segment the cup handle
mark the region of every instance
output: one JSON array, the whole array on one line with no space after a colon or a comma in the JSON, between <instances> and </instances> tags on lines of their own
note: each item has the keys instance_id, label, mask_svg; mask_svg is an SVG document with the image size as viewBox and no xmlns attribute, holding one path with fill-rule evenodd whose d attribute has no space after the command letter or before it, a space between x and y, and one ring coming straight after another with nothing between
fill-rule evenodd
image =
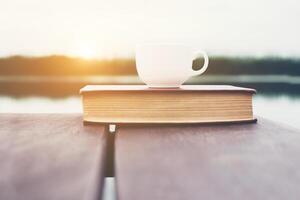
<instances>
[{"instance_id":1,"label":"cup handle","mask_svg":"<svg viewBox=\"0 0 300 200\"><path fill-rule=\"evenodd\" d=\"M209 59L206 53L207 52L201 51L203 50L199 50L195 52L194 55L194 59L192 60L194 60L199 57L202 56L204 57L204 63L201 69L197 70L192 70L194 69L190 68L191 70L192 76L200 75L205 72L207 68L209 63Z\"/></svg>"}]
</instances>

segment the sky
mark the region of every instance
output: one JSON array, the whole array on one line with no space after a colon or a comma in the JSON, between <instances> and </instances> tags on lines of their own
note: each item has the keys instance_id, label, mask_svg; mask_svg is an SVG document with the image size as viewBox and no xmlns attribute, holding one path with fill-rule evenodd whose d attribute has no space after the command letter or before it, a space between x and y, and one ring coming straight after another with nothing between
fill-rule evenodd
<instances>
[{"instance_id":1,"label":"sky","mask_svg":"<svg viewBox=\"0 0 300 200\"><path fill-rule=\"evenodd\" d=\"M208 0L204 1L200 0L94 0L0 0L0 57L14 55L20 55L39 56L57 54L95 58L129 57L134 56L135 46L142 43L177 43L190 45L207 51L209 55L230 56L275 56L300 57L300 2L295 0Z\"/></svg>"}]
</instances>

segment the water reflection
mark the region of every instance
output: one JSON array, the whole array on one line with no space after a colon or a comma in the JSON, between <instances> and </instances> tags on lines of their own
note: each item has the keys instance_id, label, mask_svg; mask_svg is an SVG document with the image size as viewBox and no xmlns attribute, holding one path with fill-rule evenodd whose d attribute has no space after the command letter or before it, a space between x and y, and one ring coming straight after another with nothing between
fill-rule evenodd
<instances>
[{"instance_id":1,"label":"water reflection","mask_svg":"<svg viewBox=\"0 0 300 200\"><path fill-rule=\"evenodd\" d=\"M4 95L16 97L37 96L44 96L56 98L62 98L62 97L78 95L79 89L88 84L142 84L142 83L137 76L88 76L84 77L74 76L59 77L41 76L10 76L2 77L0 75L0 95ZM294 97L300 95L300 76L274 75L234 75L236 76L228 75L214 75L212 76L202 76L194 77L187 81L186 84L227 84L239 86L255 88L259 94L274 96L282 95L282 94Z\"/></svg>"},{"instance_id":2,"label":"water reflection","mask_svg":"<svg viewBox=\"0 0 300 200\"><path fill-rule=\"evenodd\" d=\"M75 113L82 112L81 102L81 98L78 96L74 96L62 98L54 98L38 96L24 97L19 98L8 96L0 96L0 112L5 113Z\"/></svg>"},{"instance_id":3,"label":"water reflection","mask_svg":"<svg viewBox=\"0 0 300 200\"><path fill-rule=\"evenodd\" d=\"M254 108L254 114L258 116L264 117L278 122L292 126L296 128L300 129L300 96L295 96L291 97L287 95L276 96L256 95L254 98L253 106Z\"/></svg>"}]
</instances>

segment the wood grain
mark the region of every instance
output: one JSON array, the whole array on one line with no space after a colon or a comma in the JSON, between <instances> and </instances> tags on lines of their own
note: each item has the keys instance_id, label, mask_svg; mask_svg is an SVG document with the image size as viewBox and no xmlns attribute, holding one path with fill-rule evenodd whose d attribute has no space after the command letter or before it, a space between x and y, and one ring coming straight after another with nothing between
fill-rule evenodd
<instances>
[{"instance_id":1,"label":"wood grain","mask_svg":"<svg viewBox=\"0 0 300 200\"><path fill-rule=\"evenodd\" d=\"M0 114L0 198L5 200L14 199L30 200L41 199L45 200L50 199L70 199L74 200L79 199L100 199L104 172L104 165L106 142L106 134L104 131L104 126L83 126L81 115L77 114Z\"/></svg>"},{"instance_id":2,"label":"wood grain","mask_svg":"<svg viewBox=\"0 0 300 200\"><path fill-rule=\"evenodd\" d=\"M118 200L169 200L195 199L216 200L222 199L235 200L263 200L270 199L274 200L285 199L293 200L300 199L300 175L299 171L300 165L300 132L260 118L257 124L208 125L170 126L120 126L117 131L115 147L115 171Z\"/></svg>"}]
</instances>

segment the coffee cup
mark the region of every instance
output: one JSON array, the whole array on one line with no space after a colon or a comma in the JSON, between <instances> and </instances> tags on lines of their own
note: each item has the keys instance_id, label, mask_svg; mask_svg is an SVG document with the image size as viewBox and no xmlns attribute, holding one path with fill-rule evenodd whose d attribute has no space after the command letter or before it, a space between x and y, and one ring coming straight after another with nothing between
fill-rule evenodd
<instances>
[{"instance_id":1,"label":"coffee cup","mask_svg":"<svg viewBox=\"0 0 300 200\"><path fill-rule=\"evenodd\" d=\"M138 45L136 48L136 65L138 74L140 78L144 83L150 87L157 88L177 88L190 78L190 77L200 75L205 72L208 66L209 60L207 55L204 51L200 50L194 51L191 47L183 45L171 44L145 44L143 45ZM204 59L204 63L201 69L197 70L192 69L193 60L194 60L202 56Z\"/></svg>"}]
</instances>

